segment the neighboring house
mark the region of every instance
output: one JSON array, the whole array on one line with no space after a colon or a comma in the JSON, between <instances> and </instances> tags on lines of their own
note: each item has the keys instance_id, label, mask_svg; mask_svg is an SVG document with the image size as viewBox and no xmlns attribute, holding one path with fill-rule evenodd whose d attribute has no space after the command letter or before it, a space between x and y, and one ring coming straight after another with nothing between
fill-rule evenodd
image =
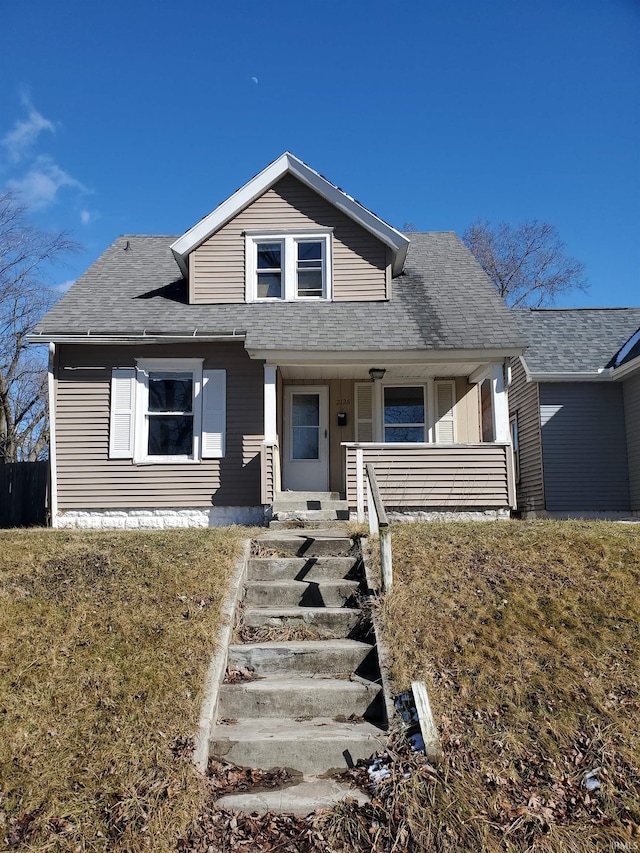
<instances>
[{"instance_id":1,"label":"neighboring house","mask_svg":"<svg viewBox=\"0 0 640 853\"><path fill-rule=\"evenodd\" d=\"M568 516L611 515L640 515L640 308L600 309L528 309L515 312L519 325L529 344L525 354L513 360L509 398L512 429L517 438L518 508L528 514Z\"/></svg>"},{"instance_id":2,"label":"neighboring house","mask_svg":"<svg viewBox=\"0 0 640 853\"><path fill-rule=\"evenodd\" d=\"M475 511L506 516L515 499L505 382L506 364L523 351L523 340L514 319L473 257L452 232L403 235L289 153L281 156L182 236L126 236L118 238L43 319L31 339L50 342L52 514L54 526L156 526L264 521L279 490L343 493L354 511L363 463L374 461L384 503L401 511ZM480 383L489 376L490 391L484 403L491 429L482 431Z\"/></svg>"}]
</instances>

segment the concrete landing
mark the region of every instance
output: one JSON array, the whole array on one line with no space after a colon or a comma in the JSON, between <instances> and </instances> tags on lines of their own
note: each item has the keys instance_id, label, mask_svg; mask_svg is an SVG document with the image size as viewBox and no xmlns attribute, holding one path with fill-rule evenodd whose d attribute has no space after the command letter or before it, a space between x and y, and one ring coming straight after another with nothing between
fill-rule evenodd
<instances>
[{"instance_id":1,"label":"concrete landing","mask_svg":"<svg viewBox=\"0 0 640 853\"><path fill-rule=\"evenodd\" d=\"M221 809L240 811L247 814L274 812L305 816L321 808L328 808L336 803L350 798L362 805L370 801L369 797L360 790L334 780L312 777L290 787L265 791L225 795L217 800L216 805Z\"/></svg>"}]
</instances>

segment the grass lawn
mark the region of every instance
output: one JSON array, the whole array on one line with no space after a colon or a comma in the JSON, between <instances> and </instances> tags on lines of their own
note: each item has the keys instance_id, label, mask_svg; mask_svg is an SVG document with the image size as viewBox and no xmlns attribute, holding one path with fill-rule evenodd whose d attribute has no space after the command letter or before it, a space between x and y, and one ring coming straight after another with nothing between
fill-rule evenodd
<instances>
[{"instance_id":1,"label":"grass lawn","mask_svg":"<svg viewBox=\"0 0 640 853\"><path fill-rule=\"evenodd\" d=\"M421 850L481 851L526 850L557 851L640 850L640 526L608 523L517 522L488 524L397 525L393 529L394 587L381 610L396 688L406 688L412 679L425 680L446 756L435 777L422 779L421 795L430 807L411 811L411 782L406 784L405 811L398 817ZM589 793L584 786L585 773L596 769L600 788Z\"/></svg>"},{"instance_id":2,"label":"grass lawn","mask_svg":"<svg viewBox=\"0 0 640 853\"><path fill-rule=\"evenodd\" d=\"M204 678L219 622L219 609L242 538L251 532L239 528L151 533L1 532L0 542L0 850L69 851L181 851L392 851L396 853L526 851L553 853L640 849L640 717L640 527L605 523L504 523L397 525L393 530L395 586L379 607L396 688L401 691L413 679L426 680L443 743L444 761L437 769L402 753L367 807L344 804L310 819L234 817L211 809L214 783L199 776L190 764L189 736L196 730ZM590 770L601 787L588 792L583 781Z\"/></svg>"},{"instance_id":3,"label":"grass lawn","mask_svg":"<svg viewBox=\"0 0 640 853\"><path fill-rule=\"evenodd\" d=\"M202 686L219 624L219 610L245 529L232 528L151 533L96 533L31 530L0 532L0 850L13 847L33 851L175 851L177 840L208 798L207 785L191 766L189 738L197 728Z\"/></svg>"}]
</instances>

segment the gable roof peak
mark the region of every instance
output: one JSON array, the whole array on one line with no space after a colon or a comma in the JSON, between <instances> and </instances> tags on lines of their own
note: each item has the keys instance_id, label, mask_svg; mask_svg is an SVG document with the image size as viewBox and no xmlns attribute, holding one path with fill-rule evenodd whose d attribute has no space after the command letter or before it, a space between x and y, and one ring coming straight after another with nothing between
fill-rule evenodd
<instances>
[{"instance_id":1,"label":"gable roof peak","mask_svg":"<svg viewBox=\"0 0 640 853\"><path fill-rule=\"evenodd\" d=\"M291 174L386 244L392 250L392 271L394 276L401 273L410 239L385 222L349 195L321 175L290 152L286 151L173 243L171 249L182 272L186 277L188 269L187 259L189 254L238 213L245 208L287 174Z\"/></svg>"}]
</instances>

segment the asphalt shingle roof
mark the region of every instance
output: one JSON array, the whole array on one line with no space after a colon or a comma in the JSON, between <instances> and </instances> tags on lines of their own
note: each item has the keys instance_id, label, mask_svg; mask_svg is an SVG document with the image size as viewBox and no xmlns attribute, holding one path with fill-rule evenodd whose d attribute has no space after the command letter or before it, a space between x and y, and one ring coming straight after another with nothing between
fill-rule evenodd
<instances>
[{"instance_id":1,"label":"asphalt shingle roof","mask_svg":"<svg viewBox=\"0 0 640 853\"><path fill-rule=\"evenodd\" d=\"M537 373L592 372L612 366L616 355L622 347L640 327L640 308L547 309L524 309L514 312L523 335L529 340L529 346L525 353L525 359L530 372Z\"/></svg>"},{"instance_id":2,"label":"asphalt shingle roof","mask_svg":"<svg viewBox=\"0 0 640 853\"><path fill-rule=\"evenodd\" d=\"M525 344L515 320L471 254L453 232L410 234L411 242L403 274L393 280L390 302L341 302L196 305L187 305L187 287L169 247L175 236L124 236L117 239L44 317L34 332L47 336L84 334L146 334L205 335L245 333L247 349L281 349L327 351L515 348Z\"/></svg>"}]
</instances>

